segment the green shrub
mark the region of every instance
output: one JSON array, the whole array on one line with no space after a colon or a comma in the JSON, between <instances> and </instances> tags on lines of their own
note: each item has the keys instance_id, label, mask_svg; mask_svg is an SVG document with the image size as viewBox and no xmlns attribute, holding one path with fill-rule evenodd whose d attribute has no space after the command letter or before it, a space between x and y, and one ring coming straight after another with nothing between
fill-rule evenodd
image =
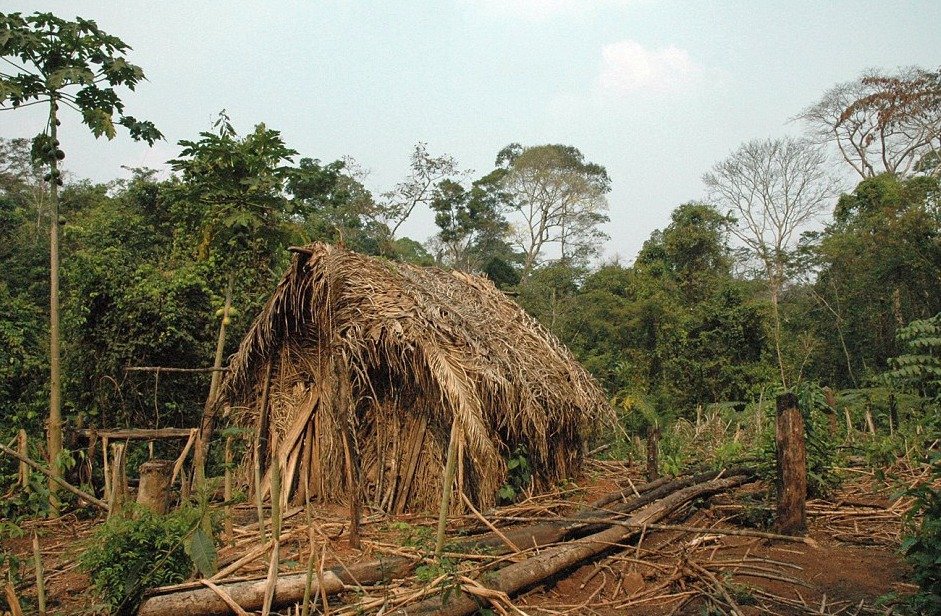
<instances>
[{"instance_id":1,"label":"green shrub","mask_svg":"<svg viewBox=\"0 0 941 616\"><path fill-rule=\"evenodd\" d=\"M934 488L929 481L910 489L907 493L915 498L912 506L906 515L910 533L902 543L902 551L906 560L912 568L912 576L920 590L904 602L903 606L913 614L941 614L941 489ZM932 475L934 479L941 479L941 454L935 454L932 466Z\"/></svg>"},{"instance_id":2,"label":"green shrub","mask_svg":"<svg viewBox=\"0 0 941 616\"><path fill-rule=\"evenodd\" d=\"M134 517L114 516L98 529L80 559L81 567L90 574L94 588L116 613L130 613L144 591L150 587L183 582L194 570L194 559L188 555L187 540L200 530L203 513L199 508L187 507L166 515L157 515L146 509L134 507Z\"/></svg>"}]
</instances>

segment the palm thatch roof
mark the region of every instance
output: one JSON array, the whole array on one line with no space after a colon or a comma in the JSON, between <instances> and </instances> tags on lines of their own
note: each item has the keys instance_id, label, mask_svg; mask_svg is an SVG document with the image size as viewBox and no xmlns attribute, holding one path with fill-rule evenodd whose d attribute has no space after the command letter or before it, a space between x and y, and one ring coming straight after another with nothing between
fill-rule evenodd
<instances>
[{"instance_id":1,"label":"palm thatch roof","mask_svg":"<svg viewBox=\"0 0 941 616\"><path fill-rule=\"evenodd\" d=\"M241 467L241 481L250 487L255 458L262 460L262 490L270 491L268 474L276 441L284 502L303 502L306 497L339 502L349 497L349 485L361 485L361 496L384 511L430 510L441 495L443 465L452 425L458 427L457 485L475 505L490 506L507 477L506 457L520 448L526 452L537 491L578 473L588 433L612 415L601 389L560 342L486 279L462 273L389 262L320 243L296 250L292 264L233 357L220 394L230 422L250 430L256 439Z\"/></svg>"}]
</instances>

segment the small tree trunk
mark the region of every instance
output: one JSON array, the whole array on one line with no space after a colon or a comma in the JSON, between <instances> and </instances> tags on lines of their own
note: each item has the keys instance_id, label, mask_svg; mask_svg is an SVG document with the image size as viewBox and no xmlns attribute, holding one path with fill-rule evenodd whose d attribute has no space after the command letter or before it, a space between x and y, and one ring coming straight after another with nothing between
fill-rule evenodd
<instances>
[{"instance_id":1,"label":"small tree trunk","mask_svg":"<svg viewBox=\"0 0 941 616\"><path fill-rule=\"evenodd\" d=\"M140 481L137 499L138 504L149 509L158 514L165 514L169 510L171 477L174 461L155 459L143 463L139 468Z\"/></svg>"},{"instance_id":2,"label":"small tree trunk","mask_svg":"<svg viewBox=\"0 0 941 616\"><path fill-rule=\"evenodd\" d=\"M807 484L805 438L803 418L798 408L796 395L790 393L778 396L776 403L777 418L776 423L777 501L777 526L780 533L793 535L802 534L806 531L806 506Z\"/></svg>"},{"instance_id":3,"label":"small tree trunk","mask_svg":"<svg viewBox=\"0 0 941 616\"><path fill-rule=\"evenodd\" d=\"M655 481L659 476L659 440L661 433L660 428L655 426L648 427L646 448L647 454L647 477L648 481Z\"/></svg>"}]
</instances>

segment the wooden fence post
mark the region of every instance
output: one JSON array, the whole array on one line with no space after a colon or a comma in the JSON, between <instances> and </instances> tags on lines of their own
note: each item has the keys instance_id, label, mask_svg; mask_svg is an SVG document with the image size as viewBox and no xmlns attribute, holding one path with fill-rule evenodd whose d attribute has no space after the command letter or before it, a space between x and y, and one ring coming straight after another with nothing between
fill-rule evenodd
<instances>
[{"instance_id":1,"label":"wooden fence post","mask_svg":"<svg viewBox=\"0 0 941 616\"><path fill-rule=\"evenodd\" d=\"M777 523L778 531L783 534L796 535L803 534L806 529L806 506L807 482L805 436L804 421L799 409L796 396L791 392L777 396L776 405L776 454L777 476L776 480L777 496Z\"/></svg>"}]
</instances>

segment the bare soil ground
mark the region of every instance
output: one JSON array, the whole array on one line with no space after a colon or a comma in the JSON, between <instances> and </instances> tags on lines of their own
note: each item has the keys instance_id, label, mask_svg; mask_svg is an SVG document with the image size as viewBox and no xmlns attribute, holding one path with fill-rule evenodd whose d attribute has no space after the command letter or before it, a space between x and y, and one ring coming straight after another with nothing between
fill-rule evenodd
<instances>
[{"instance_id":1,"label":"bare soil ground","mask_svg":"<svg viewBox=\"0 0 941 616\"><path fill-rule=\"evenodd\" d=\"M914 588L905 582L907 570L898 553L906 501L898 496L899 488L918 479L918 471L902 467L887 472L886 482L861 469L846 469L843 486L827 498L808 502L808 544L724 533L744 529L756 530L769 516L764 497L766 486L754 483L686 509L669 523L697 528L697 532L652 530L630 545L614 546L605 556L492 607L495 613L543 615L610 614L659 615L724 613L755 614L883 614L889 610L879 599L889 593L908 593ZM35 587L32 563L31 533L39 534L50 614L104 614L76 560L98 523L69 515L56 520L31 521L22 525L28 535L4 542L3 549L21 560L20 581L14 588L27 614L35 611ZM344 507L318 507L314 520L314 549L326 551L326 565L354 562L381 554L426 556L434 522L430 516L368 516L364 528L364 551L351 550L346 540ZM592 462L582 483L485 514L499 526L501 517L550 517L569 514L600 496L643 482L638 468L615 462ZM332 614L376 613L384 599L421 595L424 583L413 578L330 598ZM303 511L286 520L280 572L304 570L312 543ZM220 549L222 566L257 547L257 530L251 527L253 508L245 507L237 512L245 526L236 527L235 546ZM263 577L267 569L267 555L263 553L233 575ZM450 533L483 528L475 516L467 515L451 520ZM462 572L482 568L496 557L476 554L461 564Z\"/></svg>"}]
</instances>

